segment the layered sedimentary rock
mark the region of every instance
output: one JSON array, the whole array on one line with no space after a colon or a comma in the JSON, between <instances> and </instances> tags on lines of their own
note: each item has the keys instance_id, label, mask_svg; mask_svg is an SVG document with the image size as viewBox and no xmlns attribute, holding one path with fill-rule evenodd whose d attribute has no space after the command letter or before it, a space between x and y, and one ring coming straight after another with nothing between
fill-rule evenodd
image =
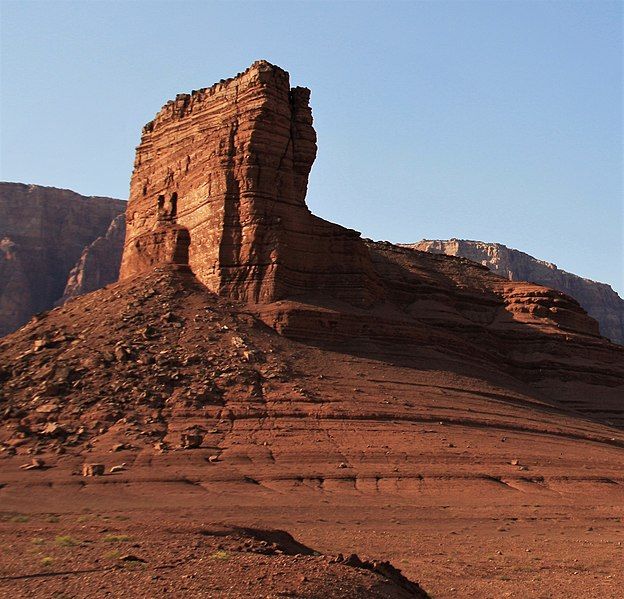
<instances>
[{"instance_id":1,"label":"layered sedimentary rock","mask_svg":"<svg viewBox=\"0 0 624 599\"><path fill-rule=\"evenodd\" d=\"M126 203L120 200L102 197L85 197L71 191L33 185L2 182L0 186L0 336L19 327L34 314L50 308L63 294L69 272L80 257L84 247L106 232L112 220L124 211Z\"/></svg>"},{"instance_id":2,"label":"layered sedimentary rock","mask_svg":"<svg viewBox=\"0 0 624 599\"><path fill-rule=\"evenodd\" d=\"M584 278L560 269L554 264L537 259L523 252L509 248L502 244L467 240L451 239L449 240L424 240L408 246L418 250L463 257L484 265L494 272L512 281L528 281L556 289L563 292L576 299L589 315L598 321L602 335L619 344L624 344L624 301L609 285Z\"/></svg>"},{"instance_id":3,"label":"layered sedimentary rock","mask_svg":"<svg viewBox=\"0 0 624 599\"><path fill-rule=\"evenodd\" d=\"M125 236L125 214L121 214L114 218L105 234L94 241L84 249L78 261L69 274L63 296L57 303L61 304L69 299L94 291L118 280L121 258Z\"/></svg>"},{"instance_id":4,"label":"layered sedimentary rock","mask_svg":"<svg viewBox=\"0 0 624 599\"><path fill-rule=\"evenodd\" d=\"M120 275L122 279L149 271L155 264L187 262L197 277L211 290L238 300L262 303L314 293L366 306L378 298L381 290L372 269L368 253L358 233L313 216L304 203L308 178L317 150L309 101L310 90L298 87L290 89L288 73L262 60L232 79L224 80L212 87L180 95L163 107L154 120L146 125L137 151L127 215L127 234Z\"/></svg>"},{"instance_id":5,"label":"layered sedimentary rock","mask_svg":"<svg viewBox=\"0 0 624 599\"><path fill-rule=\"evenodd\" d=\"M401 359L427 351L444 352L475 368L495 368L535 385L563 403L584 411L620 411L621 405L614 390L622 385L622 371L616 366L623 356L599 338L598 324L573 299L560 292L531 283L508 282L467 260L433 255L388 244L363 241L357 233L314 217L305 205L307 179L317 150L306 88L290 88L287 72L260 60L239 76L169 102L145 129L137 151L127 215L127 233L120 276L123 282L167 264L187 267L209 289L225 297L246 302L260 319L283 335L300 340L360 352L372 346L382 356ZM603 387L591 400L565 389L570 380Z\"/></svg>"}]
</instances>

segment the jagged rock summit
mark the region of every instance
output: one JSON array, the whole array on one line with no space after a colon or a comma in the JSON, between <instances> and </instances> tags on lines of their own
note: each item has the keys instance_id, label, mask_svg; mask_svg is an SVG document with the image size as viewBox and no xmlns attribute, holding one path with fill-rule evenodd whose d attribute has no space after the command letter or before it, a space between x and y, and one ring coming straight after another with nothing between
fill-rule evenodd
<instances>
[{"instance_id":1,"label":"jagged rock summit","mask_svg":"<svg viewBox=\"0 0 624 599\"><path fill-rule=\"evenodd\" d=\"M555 264L535 258L524 252L511 248L499 243L488 243L480 241L453 239L447 240L422 240L418 243L404 245L418 250L463 257L487 266L494 272L512 281L529 281L556 289L565 293L576 299L589 315L597 320L602 334L614 342L624 346L624 301L609 285L584 278L557 268Z\"/></svg>"},{"instance_id":2,"label":"jagged rock summit","mask_svg":"<svg viewBox=\"0 0 624 599\"><path fill-rule=\"evenodd\" d=\"M258 61L238 76L189 94L181 94L166 104L153 121L146 125L137 151L127 215L127 232L121 270L121 280L148 271L159 263L187 263L200 281L212 291L238 300L265 303L299 295L310 295L311 291L366 306L379 296L380 290L366 248L356 232L312 216L305 203L308 178L317 149L307 88L290 87L288 73L265 61Z\"/></svg>"}]
</instances>

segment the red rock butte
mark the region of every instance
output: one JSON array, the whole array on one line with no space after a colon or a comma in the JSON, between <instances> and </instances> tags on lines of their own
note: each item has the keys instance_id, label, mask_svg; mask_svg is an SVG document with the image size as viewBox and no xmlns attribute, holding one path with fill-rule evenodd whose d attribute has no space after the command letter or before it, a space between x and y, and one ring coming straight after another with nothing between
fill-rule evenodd
<instances>
[{"instance_id":1,"label":"red rock butte","mask_svg":"<svg viewBox=\"0 0 624 599\"><path fill-rule=\"evenodd\" d=\"M265 61L257 61L241 75L188 94L181 94L166 104L153 121L145 126L136 157L127 216L127 233L120 278L124 279L145 272L162 263L187 263L199 280L211 290L235 299L259 304L304 294L310 296L310 290L358 305L368 305L381 293L367 250L358 233L312 215L305 203L308 178L317 150L309 102L310 90L300 87L290 88L289 74Z\"/></svg>"}]
</instances>

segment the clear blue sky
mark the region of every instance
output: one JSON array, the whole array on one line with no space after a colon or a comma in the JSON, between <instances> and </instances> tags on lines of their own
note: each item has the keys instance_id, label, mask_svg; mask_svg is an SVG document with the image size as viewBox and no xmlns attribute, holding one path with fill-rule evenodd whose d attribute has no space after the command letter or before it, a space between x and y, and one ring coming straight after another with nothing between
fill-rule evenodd
<instances>
[{"instance_id":1,"label":"clear blue sky","mask_svg":"<svg viewBox=\"0 0 624 599\"><path fill-rule=\"evenodd\" d=\"M175 94L206 86L240 71L262 57L290 71L293 84L309 86L320 150L311 177L307 202L316 214L362 231L365 236L399 242L455 237L505 243L584 276L607 282L624 292L622 174L622 3L605 1L363 2L292 2L18 1L2 0L1 179L70 188L82 193L125 198L141 127Z\"/></svg>"}]
</instances>

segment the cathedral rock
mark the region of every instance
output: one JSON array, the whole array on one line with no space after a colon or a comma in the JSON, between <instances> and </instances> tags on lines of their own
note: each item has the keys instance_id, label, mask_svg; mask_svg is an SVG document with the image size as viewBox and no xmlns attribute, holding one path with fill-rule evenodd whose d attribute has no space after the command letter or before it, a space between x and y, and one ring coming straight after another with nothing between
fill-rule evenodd
<instances>
[{"instance_id":1,"label":"cathedral rock","mask_svg":"<svg viewBox=\"0 0 624 599\"><path fill-rule=\"evenodd\" d=\"M121 280L149 271L157 264L187 264L202 283L217 294L252 303L265 303L302 296L340 299L356 306L369 306L383 294L376 274L368 250L358 233L312 215L305 202L308 179L317 149L307 88L290 87L288 72L260 60L238 76L188 94L181 94L164 106L153 121L146 125L137 151L127 214L127 231L120 276Z\"/></svg>"}]
</instances>

